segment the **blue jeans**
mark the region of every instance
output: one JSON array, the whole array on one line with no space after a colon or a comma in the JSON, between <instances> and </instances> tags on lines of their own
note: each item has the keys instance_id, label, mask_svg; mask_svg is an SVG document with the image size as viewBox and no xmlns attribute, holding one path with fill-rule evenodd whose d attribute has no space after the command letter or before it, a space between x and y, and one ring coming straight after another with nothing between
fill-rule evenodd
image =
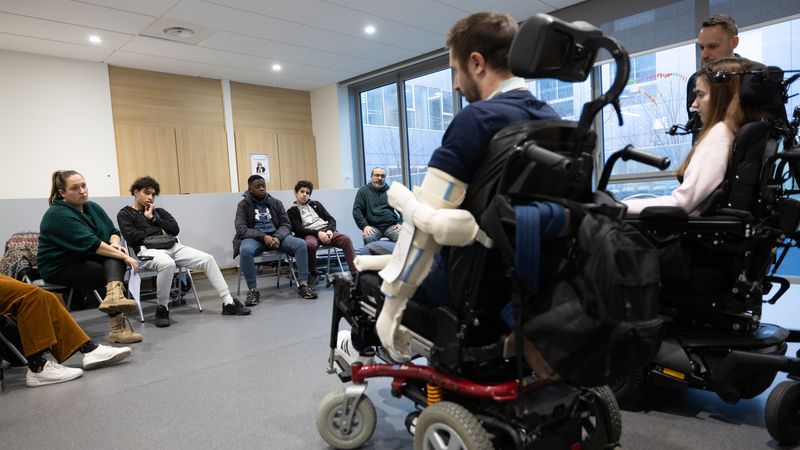
<instances>
[{"instance_id":1,"label":"blue jeans","mask_svg":"<svg viewBox=\"0 0 800 450\"><path fill-rule=\"evenodd\" d=\"M256 278L255 257L268 250L264 242L251 238L247 238L241 241L240 250L240 269L245 277L248 288L253 289L257 287ZM298 271L298 280L306 281L309 275L308 264L308 255L306 249L306 244L304 240L292 236L288 236L281 240L278 250L288 254L294 256Z\"/></svg>"},{"instance_id":2,"label":"blue jeans","mask_svg":"<svg viewBox=\"0 0 800 450\"><path fill-rule=\"evenodd\" d=\"M371 234L362 237L365 245L379 240L384 236L392 242L396 242L399 236L400 230L394 225L383 228L374 227L376 231Z\"/></svg>"}]
</instances>

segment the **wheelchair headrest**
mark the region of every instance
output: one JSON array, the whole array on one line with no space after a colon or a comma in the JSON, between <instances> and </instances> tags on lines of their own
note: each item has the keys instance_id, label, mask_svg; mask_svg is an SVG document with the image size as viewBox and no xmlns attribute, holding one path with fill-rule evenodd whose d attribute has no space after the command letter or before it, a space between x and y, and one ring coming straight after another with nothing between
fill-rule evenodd
<instances>
[{"instance_id":1,"label":"wheelchair headrest","mask_svg":"<svg viewBox=\"0 0 800 450\"><path fill-rule=\"evenodd\" d=\"M743 102L764 108L765 110L782 109L785 101L783 84L784 72L781 68L774 66L768 66L748 72L742 75L740 94L740 98Z\"/></svg>"},{"instance_id":2,"label":"wheelchair headrest","mask_svg":"<svg viewBox=\"0 0 800 450\"><path fill-rule=\"evenodd\" d=\"M597 54L597 47L585 45L590 41L602 36L602 31L589 23L581 21L569 23L545 14L536 14L525 21L520 28L512 44L509 56L509 63L512 71L515 75L526 78L555 78L563 81L576 82L585 80L591 71Z\"/></svg>"}]
</instances>

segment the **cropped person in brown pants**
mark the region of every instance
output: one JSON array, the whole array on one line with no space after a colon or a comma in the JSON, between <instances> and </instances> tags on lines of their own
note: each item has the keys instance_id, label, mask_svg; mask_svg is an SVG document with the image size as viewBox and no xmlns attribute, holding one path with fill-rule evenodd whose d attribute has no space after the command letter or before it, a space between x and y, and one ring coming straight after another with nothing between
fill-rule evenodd
<instances>
[{"instance_id":1,"label":"cropped person in brown pants","mask_svg":"<svg viewBox=\"0 0 800 450\"><path fill-rule=\"evenodd\" d=\"M83 369L66 367L60 364L77 351L84 354L82 365L84 369L92 369L115 363L124 359L132 353L129 347L117 348L94 343L75 321L55 294L0 274L0 316L9 315L16 319L24 354L28 360L27 386L33 387L69 381L82 376ZM49 351L57 362L53 362L44 358L44 353Z\"/></svg>"}]
</instances>

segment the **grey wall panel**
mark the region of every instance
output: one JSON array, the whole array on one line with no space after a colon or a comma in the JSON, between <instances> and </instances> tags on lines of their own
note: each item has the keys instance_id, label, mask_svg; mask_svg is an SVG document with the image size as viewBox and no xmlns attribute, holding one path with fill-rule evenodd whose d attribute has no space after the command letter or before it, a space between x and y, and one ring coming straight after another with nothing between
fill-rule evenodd
<instances>
[{"instance_id":1,"label":"grey wall panel","mask_svg":"<svg viewBox=\"0 0 800 450\"><path fill-rule=\"evenodd\" d=\"M235 266L236 262L232 257L232 240L234 232L233 222L237 204L241 199L241 193L222 193L218 194L169 195L158 197L156 205L166 209L175 216L181 228L180 238L183 243L210 253L214 256L221 267ZM48 206L46 199L16 199L12 200L0 200L0 241L4 242L13 232L26 231L38 231L40 221ZM322 202L332 215L337 219L338 229L351 237L356 248L362 245L361 235L352 218L352 203L357 189L314 190L312 198ZM117 212L123 207L132 203L132 196L124 197L96 197L91 199L103 207L115 223ZM281 200L288 209L294 200L293 191L276 191L269 194Z\"/></svg>"}]
</instances>

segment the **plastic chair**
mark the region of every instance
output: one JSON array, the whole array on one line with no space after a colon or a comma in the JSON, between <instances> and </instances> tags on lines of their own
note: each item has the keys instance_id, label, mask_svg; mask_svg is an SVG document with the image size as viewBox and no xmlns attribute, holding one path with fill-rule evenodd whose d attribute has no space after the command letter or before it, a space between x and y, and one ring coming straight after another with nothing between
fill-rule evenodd
<instances>
[{"instance_id":1,"label":"plastic chair","mask_svg":"<svg viewBox=\"0 0 800 450\"><path fill-rule=\"evenodd\" d=\"M254 262L256 265L263 264L268 262L277 261L277 263L274 274L277 276L276 284L276 288L280 288L281 268L282 263L285 259L288 265L290 273L289 283L290 287L294 284L298 284L296 274L294 270L294 257L278 250L269 250L254 258ZM241 289L242 273L240 264L237 264L237 297L241 295Z\"/></svg>"},{"instance_id":2,"label":"plastic chair","mask_svg":"<svg viewBox=\"0 0 800 450\"><path fill-rule=\"evenodd\" d=\"M173 280L173 289L178 289L179 298L184 295L179 284L176 286L178 280L180 275L187 275L190 282L191 287L199 312L203 311L191 272L190 268L176 265L176 269L175 276ZM128 249L129 254L139 262L139 268L138 275L140 279L151 278L157 277L158 271L143 269L142 266L143 262L139 258L131 246L126 244ZM144 322L143 310L141 304L141 296L139 292L139 295L135 295L131 294L132 298L136 301L139 309L140 317L140 321ZM127 279L129 282L131 272L127 270L126 275ZM127 292L131 293L130 285Z\"/></svg>"},{"instance_id":3,"label":"plastic chair","mask_svg":"<svg viewBox=\"0 0 800 450\"><path fill-rule=\"evenodd\" d=\"M325 245L321 245L318 249L318 253L325 251L327 263L326 268L324 274L329 276L331 273L332 257L334 257L336 262L338 265L340 272L344 272L343 263L342 265L341 256L343 256L343 250L337 247Z\"/></svg>"}]
</instances>

